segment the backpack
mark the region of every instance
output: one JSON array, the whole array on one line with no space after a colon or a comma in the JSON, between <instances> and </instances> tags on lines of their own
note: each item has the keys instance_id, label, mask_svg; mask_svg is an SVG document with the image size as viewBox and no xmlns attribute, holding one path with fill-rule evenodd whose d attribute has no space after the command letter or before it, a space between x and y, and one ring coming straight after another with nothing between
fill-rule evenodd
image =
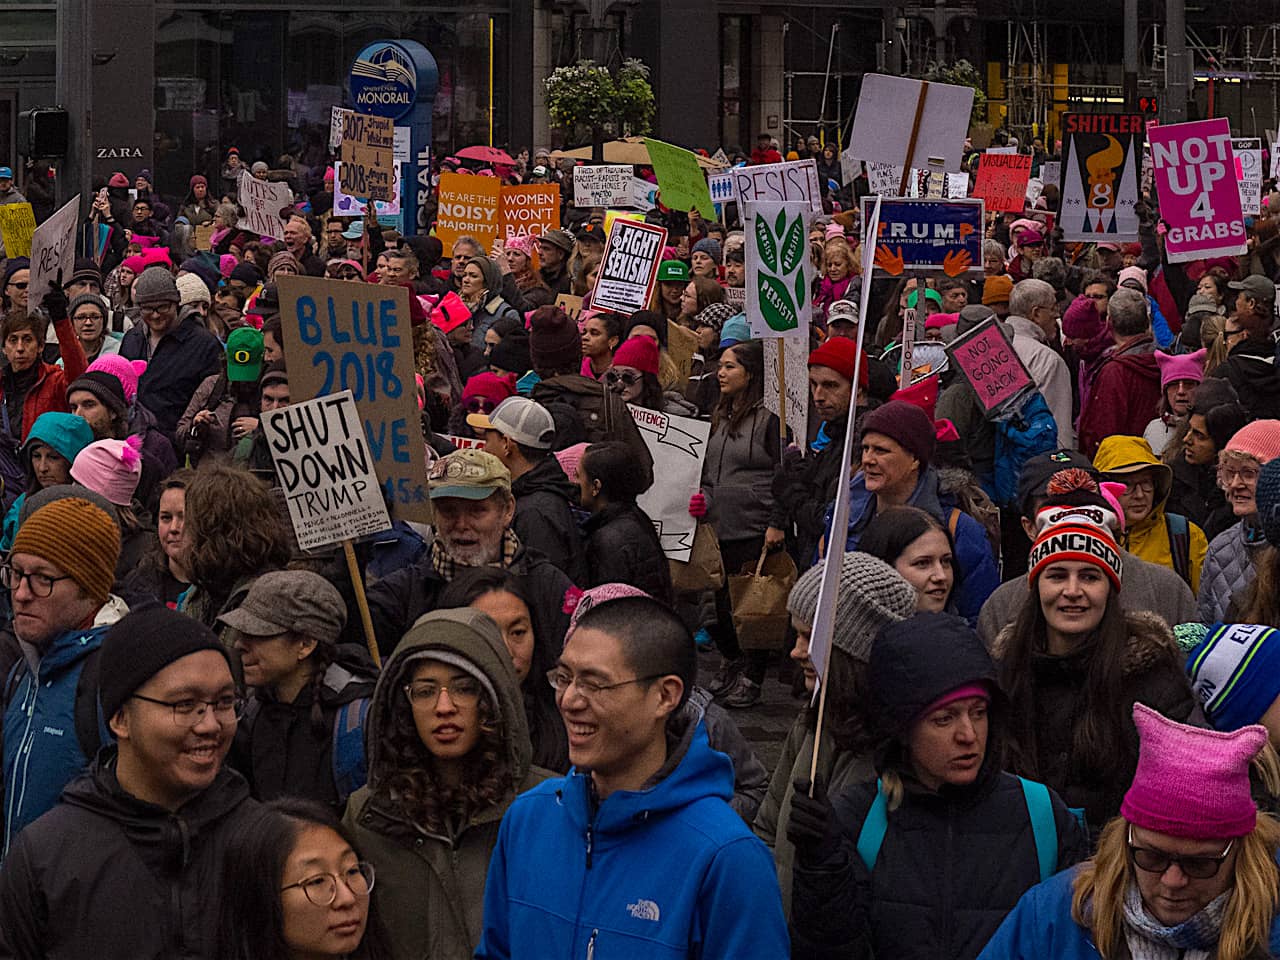
<instances>
[{"instance_id":1,"label":"backpack","mask_svg":"<svg viewBox=\"0 0 1280 960\"><path fill-rule=\"evenodd\" d=\"M370 706L371 697L361 697L340 705L335 712L331 734L331 770L339 805L344 805L351 794L367 783L367 768L364 725ZM246 706L242 721L248 729L261 707L261 701L251 697Z\"/></svg>"},{"instance_id":2,"label":"backpack","mask_svg":"<svg viewBox=\"0 0 1280 960\"><path fill-rule=\"evenodd\" d=\"M1186 517L1178 514L1166 513L1165 518L1166 530L1170 547L1172 567L1187 584L1191 585L1189 524Z\"/></svg>"},{"instance_id":3,"label":"backpack","mask_svg":"<svg viewBox=\"0 0 1280 960\"><path fill-rule=\"evenodd\" d=\"M1043 784L1019 777L1032 829L1039 868L1041 883L1058 872L1058 834L1048 787ZM876 796L864 820L856 845L857 852L869 872L874 869L887 829L887 804L881 781L877 780Z\"/></svg>"},{"instance_id":4,"label":"backpack","mask_svg":"<svg viewBox=\"0 0 1280 960\"><path fill-rule=\"evenodd\" d=\"M1032 457L1058 449L1058 426L1040 391L1034 391L1026 399L1020 409L996 422L996 442L993 474L994 500L1000 507L1015 506L1019 479L1023 465Z\"/></svg>"}]
</instances>

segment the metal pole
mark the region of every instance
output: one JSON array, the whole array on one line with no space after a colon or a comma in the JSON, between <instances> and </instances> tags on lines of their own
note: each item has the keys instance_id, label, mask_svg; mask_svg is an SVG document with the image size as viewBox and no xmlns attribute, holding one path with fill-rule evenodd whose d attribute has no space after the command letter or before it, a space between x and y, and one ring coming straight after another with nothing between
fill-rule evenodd
<instances>
[{"instance_id":1,"label":"metal pole","mask_svg":"<svg viewBox=\"0 0 1280 960\"><path fill-rule=\"evenodd\" d=\"M56 101L68 111L69 123L68 151L57 177L57 203L62 204L80 194L83 208L90 199L90 181L92 149L91 105L92 33L90 0L59 0L56 15L57 42L56 51Z\"/></svg>"},{"instance_id":2,"label":"metal pole","mask_svg":"<svg viewBox=\"0 0 1280 960\"><path fill-rule=\"evenodd\" d=\"M1126 109L1133 110L1137 108L1138 86L1138 0L1124 0L1123 71L1123 93Z\"/></svg>"},{"instance_id":3,"label":"metal pole","mask_svg":"<svg viewBox=\"0 0 1280 960\"><path fill-rule=\"evenodd\" d=\"M1190 93L1190 73L1186 47L1185 0L1166 0L1166 53L1168 80L1163 111L1166 122L1180 122L1186 119L1187 103Z\"/></svg>"},{"instance_id":4,"label":"metal pole","mask_svg":"<svg viewBox=\"0 0 1280 960\"><path fill-rule=\"evenodd\" d=\"M494 111L494 18L490 17L488 23L488 146L493 147Z\"/></svg>"}]
</instances>

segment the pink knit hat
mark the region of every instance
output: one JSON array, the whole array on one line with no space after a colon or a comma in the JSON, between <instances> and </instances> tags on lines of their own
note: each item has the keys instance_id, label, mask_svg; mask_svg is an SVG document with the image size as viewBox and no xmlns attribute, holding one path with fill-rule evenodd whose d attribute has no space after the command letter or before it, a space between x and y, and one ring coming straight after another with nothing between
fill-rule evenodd
<instances>
[{"instance_id":1,"label":"pink knit hat","mask_svg":"<svg viewBox=\"0 0 1280 960\"><path fill-rule=\"evenodd\" d=\"M1088 340L1096 336L1104 330L1104 322L1091 298L1081 294L1069 304L1062 318L1062 330L1064 335L1072 339Z\"/></svg>"},{"instance_id":2,"label":"pink knit hat","mask_svg":"<svg viewBox=\"0 0 1280 960\"><path fill-rule=\"evenodd\" d=\"M239 259L232 254L224 254L219 259L219 272L222 278L226 279L230 277L231 273L239 263Z\"/></svg>"},{"instance_id":3,"label":"pink knit hat","mask_svg":"<svg viewBox=\"0 0 1280 960\"><path fill-rule=\"evenodd\" d=\"M1148 291L1147 271L1137 266L1131 266L1122 269L1119 273L1118 278L1118 286L1124 286L1126 281L1130 280L1135 281L1140 284L1141 289L1144 294Z\"/></svg>"},{"instance_id":4,"label":"pink knit hat","mask_svg":"<svg viewBox=\"0 0 1280 960\"><path fill-rule=\"evenodd\" d=\"M147 367L146 361L139 360L131 361L117 354L103 354L87 367L88 371L103 371L116 377L121 382L126 400L131 406L135 401L140 377Z\"/></svg>"},{"instance_id":5,"label":"pink knit hat","mask_svg":"<svg viewBox=\"0 0 1280 960\"><path fill-rule=\"evenodd\" d=\"M1224 449L1246 454L1258 460L1261 466L1280 456L1280 420L1256 420L1241 428L1227 443Z\"/></svg>"},{"instance_id":6,"label":"pink knit hat","mask_svg":"<svg viewBox=\"0 0 1280 960\"><path fill-rule=\"evenodd\" d=\"M1227 733L1193 727L1174 722L1141 703L1133 704L1133 718L1141 741L1136 773L1122 803L1121 815L1131 824L1166 835L1196 840L1230 840L1248 835L1255 828L1257 812L1250 790L1250 762L1268 741L1267 729L1257 723Z\"/></svg>"},{"instance_id":7,"label":"pink knit hat","mask_svg":"<svg viewBox=\"0 0 1280 960\"><path fill-rule=\"evenodd\" d=\"M616 351L613 358L613 365L631 367L642 372L657 375L659 368L659 354L658 345L647 337L633 337L624 342Z\"/></svg>"},{"instance_id":8,"label":"pink knit hat","mask_svg":"<svg viewBox=\"0 0 1280 960\"><path fill-rule=\"evenodd\" d=\"M522 235L509 238L505 242L505 247L523 253L526 257L533 258L533 253L535 240L533 236L529 235Z\"/></svg>"},{"instance_id":9,"label":"pink knit hat","mask_svg":"<svg viewBox=\"0 0 1280 960\"><path fill-rule=\"evenodd\" d=\"M77 455L70 469L71 478L77 483L101 495L114 505L128 506L131 502L141 476L141 437L134 435L123 441L112 439L103 439L90 444Z\"/></svg>"},{"instance_id":10,"label":"pink knit hat","mask_svg":"<svg viewBox=\"0 0 1280 960\"><path fill-rule=\"evenodd\" d=\"M1161 374L1161 389L1171 383L1180 380L1191 380L1199 384L1204 378L1204 364L1207 351L1204 347L1194 352L1187 354L1167 355L1159 350L1155 351L1155 358Z\"/></svg>"},{"instance_id":11,"label":"pink knit hat","mask_svg":"<svg viewBox=\"0 0 1280 960\"><path fill-rule=\"evenodd\" d=\"M570 481L576 482L579 464L583 454L590 444L582 442L554 453L563 471Z\"/></svg>"},{"instance_id":12,"label":"pink knit hat","mask_svg":"<svg viewBox=\"0 0 1280 960\"><path fill-rule=\"evenodd\" d=\"M566 635L566 640L573 632L582 616L595 607L613 600L628 598L639 598L654 599L648 593L628 584L618 583L606 583L583 591L571 615Z\"/></svg>"}]
</instances>

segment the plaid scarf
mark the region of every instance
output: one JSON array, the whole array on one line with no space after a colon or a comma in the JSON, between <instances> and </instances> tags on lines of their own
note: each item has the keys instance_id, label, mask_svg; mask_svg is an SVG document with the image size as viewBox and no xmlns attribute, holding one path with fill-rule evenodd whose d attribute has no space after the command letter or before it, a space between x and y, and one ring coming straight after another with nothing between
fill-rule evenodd
<instances>
[{"instance_id":1,"label":"plaid scarf","mask_svg":"<svg viewBox=\"0 0 1280 960\"><path fill-rule=\"evenodd\" d=\"M1171 927L1165 926L1151 916L1143 904L1137 884L1130 884L1125 896L1124 913L1126 940L1134 960L1197 960L1209 957L1216 948L1230 891L1219 896L1183 923Z\"/></svg>"},{"instance_id":2,"label":"plaid scarf","mask_svg":"<svg viewBox=\"0 0 1280 960\"><path fill-rule=\"evenodd\" d=\"M451 581L461 569L472 566L459 561L448 554L441 540L437 537L431 544L431 560L433 568L445 581ZM500 561L490 564L483 564L480 566L496 566L508 569L514 561L521 544L514 531L509 528L503 534Z\"/></svg>"}]
</instances>

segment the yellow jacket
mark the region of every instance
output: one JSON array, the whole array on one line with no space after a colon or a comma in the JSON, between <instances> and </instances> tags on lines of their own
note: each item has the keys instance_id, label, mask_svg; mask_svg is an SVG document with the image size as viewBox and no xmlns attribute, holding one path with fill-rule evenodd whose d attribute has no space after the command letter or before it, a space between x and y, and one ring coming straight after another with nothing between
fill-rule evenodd
<instances>
[{"instance_id":1,"label":"yellow jacket","mask_svg":"<svg viewBox=\"0 0 1280 960\"><path fill-rule=\"evenodd\" d=\"M1188 529L1188 569L1185 573L1177 569L1173 559L1170 541L1170 522L1164 508L1172 487L1172 470L1156 458L1146 440L1133 436L1110 436L1102 441L1094 458L1094 465L1107 481L1125 482L1127 476L1142 470L1152 470L1155 481L1152 510L1146 518L1125 531L1123 545L1129 552L1144 560L1169 567L1184 576L1194 593L1198 591L1201 568L1207 551L1207 539L1201 528L1182 517Z\"/></svg>"}]
</instances>

